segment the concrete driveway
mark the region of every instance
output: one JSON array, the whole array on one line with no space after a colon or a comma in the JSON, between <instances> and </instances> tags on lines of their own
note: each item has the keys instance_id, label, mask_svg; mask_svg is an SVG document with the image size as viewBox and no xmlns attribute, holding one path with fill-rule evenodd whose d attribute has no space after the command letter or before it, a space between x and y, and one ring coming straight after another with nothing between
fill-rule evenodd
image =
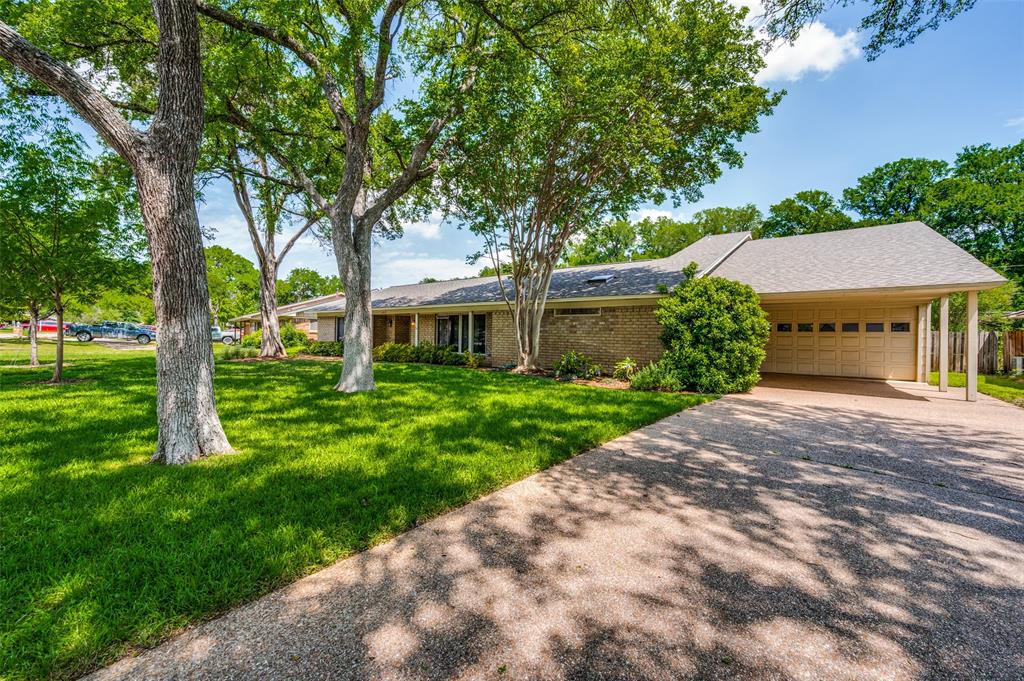
<instances>
[{"instance_id":1,"label":"concrete driveway","mask_svg":"<svg viewBox=\"0 0 1024 681\"><path fill-rule=\"evenodd\" d=\"M96 675L104 679L122 678L675 679L683 677L793 679L1023 678L1024 674L1024 411L982 396L973 405L922 386L771 377L749 395L728 397L666 419L437 519L368 552L344 561Z\"/></svg>"}]
</instances>

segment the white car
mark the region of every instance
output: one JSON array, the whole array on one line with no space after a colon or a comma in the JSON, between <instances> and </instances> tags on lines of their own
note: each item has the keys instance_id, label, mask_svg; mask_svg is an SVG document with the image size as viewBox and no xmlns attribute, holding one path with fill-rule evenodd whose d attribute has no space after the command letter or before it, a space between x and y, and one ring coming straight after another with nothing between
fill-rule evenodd
<instances>
[{"instance_id":1,"label":"white car","mask_svg":"<svg viewBox=\"0 0 1024 681\"><path fill-rule=\"evenodd\" d=\"M222 331L220 327L214 326L211 329L211 339L215 342L220 342L226 345L233 345L238 339L238 330L232 329Z\"/></svg>"}]
</instances>

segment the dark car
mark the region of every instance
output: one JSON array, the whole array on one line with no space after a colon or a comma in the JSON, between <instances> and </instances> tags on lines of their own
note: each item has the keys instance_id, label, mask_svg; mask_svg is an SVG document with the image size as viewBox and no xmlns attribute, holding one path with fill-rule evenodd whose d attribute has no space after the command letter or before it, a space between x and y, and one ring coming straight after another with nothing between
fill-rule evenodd
<instances>
[{"instance_id":1,"label":"dark car","mask_svg":"<svg viewBox=\"0 0 1024 681\"><path fill-rule=\"evenodd\" d=\"M145 345L156 339L156 331L137 324L126 322L103 321L97 324L70 324L65 331L65 335L73 336L82 342L87 342L97 338L105 338L134 340L140 344Z\"/></svg>"}]
</instances>

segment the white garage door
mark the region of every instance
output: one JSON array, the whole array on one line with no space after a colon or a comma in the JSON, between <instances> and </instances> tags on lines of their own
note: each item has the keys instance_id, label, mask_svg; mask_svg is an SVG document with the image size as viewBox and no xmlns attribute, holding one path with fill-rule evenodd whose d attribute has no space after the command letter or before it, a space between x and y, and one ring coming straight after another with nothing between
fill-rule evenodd
<instances>
[{"instance_id":1,"label":"white garage door","mask_svg":"<svg viewBox=\"0 0 1024 681\"><path fill-rule=\"evenodd\" d=\"M907 380L916 380L916 307L842 307L801 305L797 306L766 306L772 328L762 371L771 372Z\"/></svg>"}]
</instances>

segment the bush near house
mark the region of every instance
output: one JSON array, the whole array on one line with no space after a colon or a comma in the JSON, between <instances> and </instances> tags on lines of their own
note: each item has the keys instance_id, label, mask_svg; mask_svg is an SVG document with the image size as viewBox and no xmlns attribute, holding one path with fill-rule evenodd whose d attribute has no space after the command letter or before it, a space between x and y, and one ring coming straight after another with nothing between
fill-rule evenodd
<instances>
[{"instance_id":1,"label":"bush near house","mask_svg":"<svg viewBox=\"0 0 1024 681\"><path fill-rule=\"evenodd\" d=\"M589 356L573 351L568 351L554 365L553 370L556 378L569 380L578 379L589 379L600 375L602 370L601 366L593 361Z\"/></svg>"},{"instance_id":2,"label":"bush near house","mask_svg":"<svg viewBox=\"0 0 1024 681\"><path fill-rule=\"evenodd\" d=\"M639 369L637 362L630 357L626 357L615 364L613 371L613 378L624 381L630 381Z\"/></svg>"},{"instance_id":3,"label":"bush near house","mask_svg":"<svg viewBox=\"0 0 1024 681\"><path fill-rule=\"evenodd\" d=\"M377 362L393 362L416 363L455 366L463 366L471 363L478 367L483 356L457 352L450 346L439 346L428 343L423 343L417 346L399 343L383 343L373 349L373 359Z\"/></svg>"},{"instance_id":4,"label":"bush near house","mask_svg":"<svg viewBox=\"0 0 1024 681\"><path fill-rule=\"evenodd\" d=\"M639 370L630 378L631 388L638 390L674 392L682 391L683 387L677 377L662 362L652 362L647 366Z\"/></svg>"},{"instance_id":5,"label":"bush near house","mask_svg":"<svg viewBox=\"0 0 1024 681\"><path fill-rule=\"evenodd\" d=\"M307 354L319 356L341 357L344 353L344 341L316 341L310 343L304 351Z\"/></svg>"},{"instance_id":6,"label":"bush near house","mask_svg":"<svg viewBox=\"0 0 1024 681\"><path fill-rule=\"evenodd\" d=\"M717 277L695 278L696 266L691 264L685 271L690 275L685 282L676 286L668 297L661 300L655 314L663 329L661 338L666 350L658 364L678 381L683 389L706 393L746 392L759 381L759 367L764 360L770 327L756 292L748 285Z\"/></svg>"},{"instance_id":7,"label":"bush near house","mask_svg":"<svg viewBox=\"0 0 1024 681\"><path fill-rule=\"evenodd\" d=\"M307 334L290 323L285 323L280 326L281 339L284 346L288 348L300 346L304 347L309 345L310 340ZM260 347L262 336L262 330L257 330L243 337L241 344L244 347Z\"/></svg>"}]
</instances>

